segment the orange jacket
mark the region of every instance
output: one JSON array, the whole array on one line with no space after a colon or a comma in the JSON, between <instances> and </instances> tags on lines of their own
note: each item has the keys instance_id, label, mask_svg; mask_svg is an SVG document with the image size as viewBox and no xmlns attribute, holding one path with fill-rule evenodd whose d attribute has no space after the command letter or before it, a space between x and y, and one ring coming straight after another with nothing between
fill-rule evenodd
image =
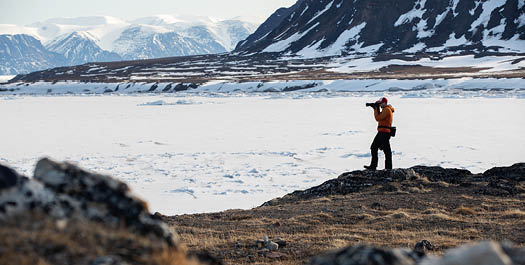
<instances>
[{"instance_id":1,"label":"orange jacket","mask_svg":"<svg viewBox=\"0 0 525 265\"><path fill-rule=\"evenodd\" d=\"M394 108L390 105L386 105L381 112L374 108L374 116L376 120L377 122L378 120L378 126L382 126L391 127L392 125ZM390 129L382 128L377 128L378 132L383 132L390 133Z\"/></svg>"}]
</instances>

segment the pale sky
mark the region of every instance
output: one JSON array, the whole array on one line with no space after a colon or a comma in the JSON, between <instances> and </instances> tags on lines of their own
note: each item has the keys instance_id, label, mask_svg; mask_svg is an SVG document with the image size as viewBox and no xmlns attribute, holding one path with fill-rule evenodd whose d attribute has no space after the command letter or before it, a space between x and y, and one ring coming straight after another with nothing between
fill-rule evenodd
<instances>
[{"instance_id":1,"label":"pale sky","mask_svg":"<svg viewBox=\"0 0 525 265\"><path fill-rule=\"evenodd\" d=\"M115 17L125 20L130 20L143 17L160 14L172 14L206 16L222 19L240 16L251 18L255 20L263 21L276 10L280 7L288 7L294 4L298 0L0 0L0 24L8 24L25 25L55 17L75 17L99 15L103 15Z\"/></svg>"}]
</instances>

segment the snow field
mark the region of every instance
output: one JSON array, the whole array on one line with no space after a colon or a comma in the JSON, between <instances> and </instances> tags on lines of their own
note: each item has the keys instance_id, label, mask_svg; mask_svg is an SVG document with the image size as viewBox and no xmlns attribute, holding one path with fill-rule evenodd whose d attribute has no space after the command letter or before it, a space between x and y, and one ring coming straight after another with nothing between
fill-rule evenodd
<instances>
[{"instance_id":1,"label":"snow field","mask_svg":"<svg viewBox=\"0 0 525 265\"><path fill-rule=\"evenodd\" d=\"M521 140L525 125L519 114L523 106L523 98L487 98L478 96L458 98L453 94L438 96L434 95L372 92L368 93L313 94L303 93L181 95L167 95L43 96L12 96L0 98L0 110L5 125L0 132L0 162L14 167L20 172L30 176L37 160L44 156L59 160L68 160L94 171L112 175L128 183L133 191L147 200L153 210L169 215L176 214L218 211L234 208L249 208L296 190L309 188L336 177L342 172L360 169L370 161L369 147L377 129L371 110L363 105L385 95L395 108L394 125L398 127L398 135L390 141L394 152L394 167L408 167L422 165L465 168L475 172L481 172L491 167L509 165L521 161L525 154L525 142ZM380 169L385 165L380 152Z\"/></svg>"}]
</instances>

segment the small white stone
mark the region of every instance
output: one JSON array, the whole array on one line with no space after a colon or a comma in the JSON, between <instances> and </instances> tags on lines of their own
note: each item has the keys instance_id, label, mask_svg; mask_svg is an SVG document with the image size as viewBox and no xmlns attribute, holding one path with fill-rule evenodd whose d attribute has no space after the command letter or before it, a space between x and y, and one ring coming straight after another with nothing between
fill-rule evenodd
<instances>
[{"instance_id":1,"label":"small white stone","mask_svg":"<svg viewBox=\"0 0 525 265\"><path fill-rule=\"evenodd\" d=\"M67 220L63 219L59 220L58 219L55 223L55 226L60 230L64 230L67 226Z\"/></svg>"},{"instance_id":2,"label":"small white stone","mask_svg":"<svg viewBox=\"0 0 525 265\"><path fill-rule=\"evenodd\" d=\"M270 251L274 251L278 249L279 247L280 246L276 243L275 242L269 241L267 245L267 247Z\"/></svg>"}]
</instances>

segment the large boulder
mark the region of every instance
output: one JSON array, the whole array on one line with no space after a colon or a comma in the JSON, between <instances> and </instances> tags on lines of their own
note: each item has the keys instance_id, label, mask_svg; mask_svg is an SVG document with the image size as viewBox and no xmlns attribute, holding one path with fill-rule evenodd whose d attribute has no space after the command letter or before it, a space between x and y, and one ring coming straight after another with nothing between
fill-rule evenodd
<instances>
[{"instance_id":1,"label":"large boulder","mask_svg":"<svg viewBox=\"0 0 525 265\"><path fill-rule=\"evenodd\" d=\"M448 251L442 258L428 258L422 261L420 265L512 265L514 264L511 259L504 251L500 243L492 242L486 241L488 242L483 242L473 245L467 245Z\"/></svg>"},{"instance_id":2,"label":"large boulder","mask_svg":"<svg viewBox=\"0 0 525 265\"><path fill-rule=\"evenodd\" d=\"M13 170L7 167L0 165L0 191L4 189L6 189L16 185L16 184L20 178L20 176Z\"/></svg>"},{"instance_id":3,"label":"large boulder","mask_svg":"<svg viewBox=\"0 0 525 265\"><path fill-rule=\"evenodd\" d=\"M394 249L380 248L368 246L353 246L340 250L326 253L313 258L309 265L415 265L420 258L416 252L406 249Z\"/></svg>"},{"instance_id":4,"label":"large boulder","mask_svg":"<svg viewBox=\"0 0 525 265\"><path fill-rule=\"evenodd\" d=\"M167 225L149 212L145 202L133 195L126 184L111 177L86 171L70 163L58 163L45 158L38 162L32 179L19 176L13 171L5 170L5 167L0 168L0 182L5 184L0 185L0 219L5 219L14 215L30 211L37 211L57 219L69 218L73 217L103 223L112 227L126 227L135 232L142 235L155 237L164 240L170 245L174 244L174 236Z\"/></svg>"},{"instance_id":5,"label":"large boulder","mask_svg":"<svg viewBox=\"0 0 525 265\"><path fill-rule=\"evenodd\" d=\"M423 240L413 250L401 248L395 249L371 247L372 246L352 246L340 250L328 252L312 258L310 265L525 265L525 249L515 247L509 243L501 243L490 241L476 243L459 247L448 251L441 257L427 255L421 245L431 245L429 241Z\"/></svg>"},{"instance_id":6,"label":"large boulder","mask_svg":"<svg viewBox=\"0 0 525 265\"><path fill-rule=\"evenodd\" d=\"M509 167L495 167L486 171L482 174L487 178L494 177L504 178L518 182L525 181L525 163L517 163Z\"/></svg>"}]
</instances>

